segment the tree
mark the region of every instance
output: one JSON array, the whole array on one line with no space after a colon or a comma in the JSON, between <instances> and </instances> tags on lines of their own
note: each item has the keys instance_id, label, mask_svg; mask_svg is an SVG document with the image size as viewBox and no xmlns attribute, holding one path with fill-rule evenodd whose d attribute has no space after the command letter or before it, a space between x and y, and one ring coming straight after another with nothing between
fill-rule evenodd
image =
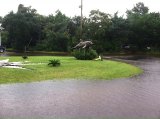
<instances>
[{"instance_id":1,"label":"tree","mask_svg":"<svg viewBox=\"0 0 160 119\"><path fill-rule=\"evenodd\" d=\"M39 43L44 43L45 45L44 49L51 51L53 50L56 51L67 51L68 49L68 41L69 37L67 29L68 24L69 20L69 18L67 17L59 11L57 11L55 16L51 15L45 19L47 19L47 20L46 24L45 24L43 32L45 34L44 39Z\"/></svg>"},{"instance_id":2,"label":"tree","mask_svg":"<svg viewBox=\"0 0 160 119\"><path fill-rule=\"evenodd\" d=\"M107 46L108 44L108 49L105 50L120 52L119 51L123 50L122 49L122 47L128 40L128 35L129 31L128 28L128 24L127 20L122 17L124 16L120 16L119 18L118 13L117 11L111 19L112 23L111 21L111 26L109 28L108 37L108 41Z\"/></svg>"},{"instance_id":3,"label":"tree","mask_svg":"<svg viewBox=\"0 0 160 119\"><path fill-rule=\"evenodd\" d=\"M40 31L40 27L38 23L36 11L35 9L31 9L31 7L24 7L21 3L18 8L18 9L17 13L10 12L9 14L4 17L3 24L4 27L9 34L8 39L9 37L8 42L9 42L8 45L12 47L16 50L24 50L24 47L28 46L30 44L32 46L34 46L39 38Z\"/></svg>"},{"instance_id":4,"label":"tree","mask_svg":"<svg viewBox=\"0 0 160 119\"><path fill-rule=\"evenodd\" d=\"M107 45L106 45L108 41L108 31L111 24L111 15L107 14L103 12L101 12L98 10L93 10L91 11L89 16L90 16L88 23L89 23L89 27L90 37L96 45L95 44L95 48L99 54L105 51L106 48L107 50Z\"/></svg>"},{"instance_id":5,"label":"tree","mask_svg":"<svg viewBox=\"0 0 160 119\"><path fill-rule=\"evenodd\" d=\"M130 45L135 46L136 50L145 51L146 47L151 47L156 50L160 50L159 45L160 47L160 13L149 13L149 8L145 6L142 2L138 2L131 10L126 10L127 18L122 17L124 16L119 16L117 11L113 16L109 14L102 12L98 10L92 10L90 13L89 18L83 18L83 24L82 40L90 40L94 43L93 48L96 49L99 54L108 51L112 52L116 51L116 52L120 51L123 45ZM25 47L35 50L61 51L70 51L71 47L78 43L81 37L80 26L81 21L81 17L77 16L70 18L65 15L58 10L57 10L55 15L44 16L37 13L35 9L31 8L31 6L27 7L22 4L20 4L16 13L12 11L4 17L0 17L0 22L5 29L2 32L3 44L9 47L14 49L23 51Z\"/></svg>"},{"instance_id":6,"label":"tree","mask_svg":"<svg viewBox=\"0 0 160 119\"><path fill-rule=\"evenodd\" d=\"M147 20L146 22L147 19L146 19L149 14L148 13L149 9L144 4L140 2L141 3L137 3L135 7L131 10L128 10L127 13L127 19L130 32L129 33L128 40L128 44L131 44L135 46L139 50L144 50L147 46L146 47L148 41L148 37L146 33L147 33L147 28L146 24Z\"/></svg>"},{"instance_id":7,"label":"tree","mask_svg":"<svg viewBox=\"0 0 160 119\"><path fill-rule=\"evenodd\" d=\"M128 10L126 11L127 15L133 14L137 14L142 15L147 14L149 12L149 8L146 6L145 6L143 2L140 2L135 5L137 6L134 6L132 10Z\"/></svg>"},{"instance_id":8,"label":"tree","mask_svg":"<svg viewBox=\"0 0 160 119\"><path fill-rule=\"evenodd\" d=\"M147 40L147 46L149 46L157 50L160 50L159 45L160 47L160 13L152 13L148 14L145 18L146 22L145 20L145 27L144 29L146 30Z\"/></svg>"},{"instance_id":9,"label":"tree","mask_svg":"<svg viewBox=\"0 0 160 119\"><path fill-rule=\"evenodd\" d=\"M0 15L0 23L2 23L2 19L3 19Z\"/></svg>"}]
</instances>

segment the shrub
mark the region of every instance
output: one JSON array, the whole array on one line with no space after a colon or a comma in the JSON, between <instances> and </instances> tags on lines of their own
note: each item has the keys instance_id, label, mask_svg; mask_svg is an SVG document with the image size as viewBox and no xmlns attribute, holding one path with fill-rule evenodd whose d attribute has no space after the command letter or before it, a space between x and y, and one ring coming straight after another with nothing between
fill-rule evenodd
<instances>
[{"instance_id":1,"label":"shrub","mask_svg":"<svg viewBox=\"0 0 160 119\"><path fill-rule=\"evenodd\" d=\"M24 59L28 59L28 57L29 56L25 55L21 57Z\"/></svg>"},{"instance_id":2,"label":"shrub","mask_svg":"<svg viewBox=\"0 0 160 119\"><path fill-rule=\"evenodd\" d=\"M73 56L77 59L82 60L92 60L96 58L98 56L96 51L92 49L84 50L86 49L82 49L80 50L76 50L73 52Z\"/></svg>"},{"instance_id":3,"label":"shrub","mask_svg":"<svg viewBox=\"0 0 160 119\"><path fill-rule=\"evenodd\" d=\"M60 66L61 62L60 64L60 60L56 59L52 60L49 60L49 61L48 65L50 66L57 67L55 66Z\"/></svg>"}]
</instances>

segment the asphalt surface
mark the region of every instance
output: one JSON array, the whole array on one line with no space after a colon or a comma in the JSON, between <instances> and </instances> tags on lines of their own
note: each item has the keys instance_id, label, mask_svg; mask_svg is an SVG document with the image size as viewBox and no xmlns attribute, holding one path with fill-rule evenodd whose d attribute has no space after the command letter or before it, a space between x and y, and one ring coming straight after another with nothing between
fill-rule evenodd
<instances>
[{"instance_id":1,"label":"asphalt surface","mask_svg":"<svg viewBox=\"0 0 160 119\"><path fill-rule=\"evenodd\" d=\"M131 78L125 79L117 79L108 81L106 80L93 80L95 81L87 80L73 80L53 81L49 81L29 83L0 85L0 119L63 119L101 119L153 119L160 119L160 59L156 58L142 58L133 60L128 58L130 60L121 60L141 67L145 72L139 76Z\"/></svg>"}]
</instances>

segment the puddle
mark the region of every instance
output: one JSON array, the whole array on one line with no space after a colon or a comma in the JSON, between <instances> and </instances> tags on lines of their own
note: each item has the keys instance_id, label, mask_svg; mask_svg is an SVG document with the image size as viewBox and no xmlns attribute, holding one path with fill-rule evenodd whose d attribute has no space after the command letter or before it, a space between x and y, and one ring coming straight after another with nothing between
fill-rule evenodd
<instances>
[{"instance_id":1,"label":"puddle","mask_svg":"<svg viewBox=\"0 0 160 119\"><path fill-rule=\"evenodd\" d=\"M12 84L4 84L0 85L0 116L1 118L9 116L14 118L21 116L31 118L33 117L38 118L38 117L47 118L45 117L51 118L58 117L63 119L64 117L73 118L81 118L90 117L99 118L103 117L110 118L110 117L115 118L120 117L128 119L133 118L150 118L159 119L160 115L160 89L159 91L160 83L160 59L145 59L145 57L130 57L122 57L121 59L126 59L132 62L136 60L139 66L145 70L143 75L131 78L114 80L94 80L96 81L88 80L63 80L36 82L32 83Z\"/></svg>"},{"instance_id":2,"label":"puddle","mask_svg":"<svg viewBox=\"0 0 160 119\"><path fill-rule=\"evenodd\" d=\"M116 58L127 60L137 60L144 59L148 59L148 57L146 56L134 55L136 56L116 56Z\"/></svg>"}]
</instances>

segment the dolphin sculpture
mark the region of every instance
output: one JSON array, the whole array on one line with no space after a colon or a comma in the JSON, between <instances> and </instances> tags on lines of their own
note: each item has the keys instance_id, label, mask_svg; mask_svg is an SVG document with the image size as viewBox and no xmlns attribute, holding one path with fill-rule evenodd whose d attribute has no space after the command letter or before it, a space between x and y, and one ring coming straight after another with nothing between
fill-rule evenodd
<instances>
[{"instance_id":1,"label":"dolphin sculpture","mask_svg":"<svg viewBox=\"0 0 160 119\"><path fill-rule=\"evenodd\" d=\"M72 48L72 49L76 49L83 48L83 49L91 47L92 44L93 46L93 42L91 41L86 41L80 40L80 41L77 45Z\"/></svg>"}]
</instances>

